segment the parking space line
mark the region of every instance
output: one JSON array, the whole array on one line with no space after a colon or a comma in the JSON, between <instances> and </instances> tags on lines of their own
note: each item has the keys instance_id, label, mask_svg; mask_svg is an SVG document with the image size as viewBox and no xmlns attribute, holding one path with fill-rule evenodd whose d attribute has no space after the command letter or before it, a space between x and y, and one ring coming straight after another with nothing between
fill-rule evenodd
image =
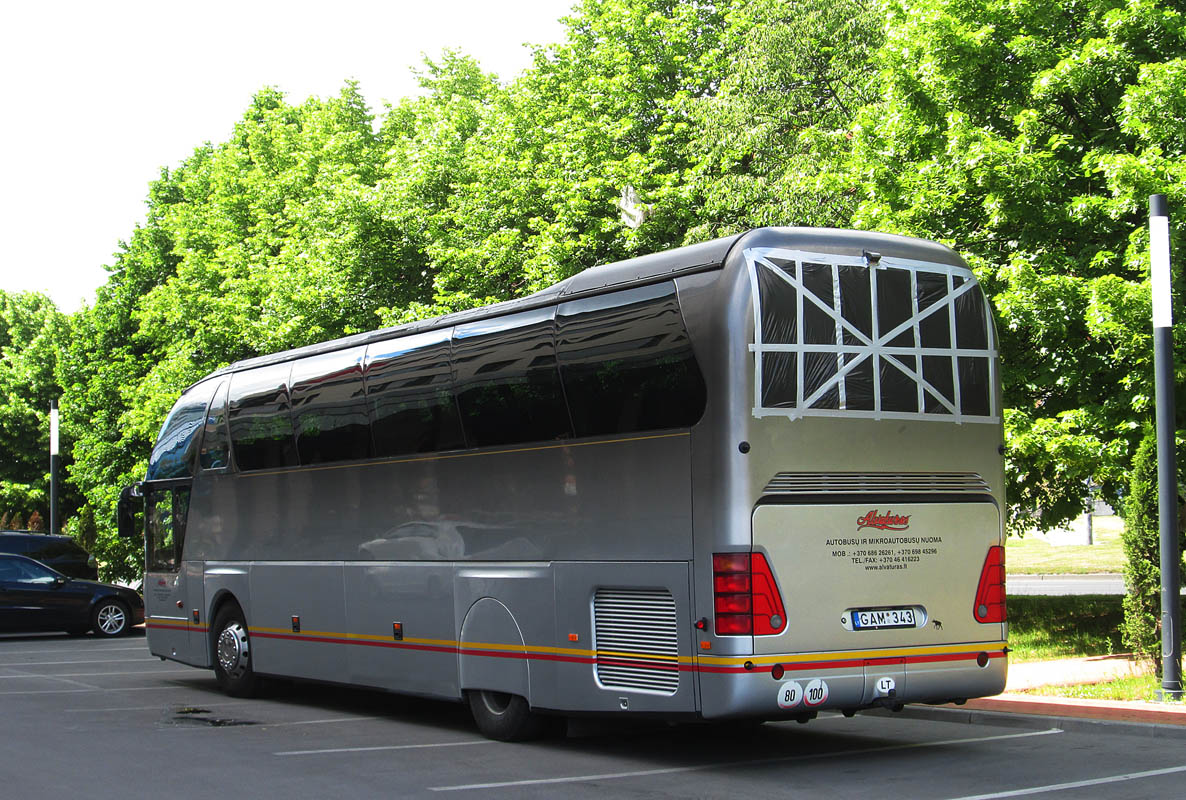
<instances>
[{"instance_id":1,"label":"parking space line","mask_svg":"<svg viewBox=\"0 0 1186 800\"><path fill-rule=\"evenodd\" d=\"M958 798L954 800L996 800L1035 794L1082 788L1099 785L1122 782L1179 773L1186 772L1186 765L1133 773L1128 773L1100 778L1040 786Z\"/></svg>"},{"instance_id":2,"label":"parking space line","mask_svg":"<svg viewBox=\"0 0 1186 800\"><path fill-rule=\"evenodd\" d=\"M443 792L585 782L682 773L747 766L755 766L813 760L849 757L877 753L1006 740L1063 733L1061 729L1054 728L1038 731L981 737L932 741L820 753L747 760L740 760L645 770L548 778L449 786L428 787L430 791Z\"/></svg>"},{"instance_id":3,"label":"parking space line","mask_svg":"<svg viewBox=\"0 0 1186 800\"><path fill-rule=\"evenodd\" d=\"M261 723L267 727L295 726L304 725L308 725L331 724L382 719L382 717L374 716L361 716L357 717L348 717L297 721L293 721L270 723Z\"/></svg>"},{"instance_id":4,"label":"parking space line","mask_svg":"<svg viewBox=\"0 0 1186 800\"><path fill-rule=\"evenodd\" d=\"M96 645L87 647L87 651L111 652L118 651L130 651L134 650L141 651L148 653L147 647L143 645L115 647L102 647ZM31 655L49 653L63 653L63 648L28 650L8 650L0 647L0 649L6 656L11 655ZM74 652L69 649L64 652Z\"/></svg>"},{"instance_id":5,"label":"parking space line","mask_svg":"<svg viewBox=\"0 0 1186 800\"><path fill-rule=\"evenodd\" d=\"M145 675L151 675L191 673L189 669L169 669L165 670L148 670L113 672L91 672L51 674L41 675L37 674L19 675L0 675L0 680L8 679L51 678L96 677L104 676Z\"/></svg>"},{"instance_id":6,"label":"parking space line","mask_svg":"<svg viewBox=\"0 0 1186 800\"><path fill-rule=\"evenodd\" d=\"M152 663L152 659L144 658L140 659L110 659L88 660L77 660L42 662L24 662L0 663L0 669L5 668L14 668L34 666L66 665L89 664L116 663Z\"/></svg>"},{"instance_id":7,"label":"parking space line","mask_svg":"<svg viewBox=\"0 0 1186 800\"><path fill-rule=\"evenodd\" d=\"M35 690L22 690L0 691L0 696L12 696L58 694L70 694L104 692L122 692L163 690L178 691L188 688L179 686L170 687L164 686L149 686L145 687L132 687L81 689Z\"/></svg>"},{"instance_id":8,"label":"parking space line","mask_svg":"<svg viewBox=\"0 0 1186 800\"><path fill-rule=\"evenodd\" d=\"M487 745L499 743L492 740L481 739L456 742L430 743L399 745L340 748L313 750L283 751L272 753L276 756L294 756L384 751L422 749L474 745Z\"/></svg>"},{"instance_id":9,"label":"parking space line","mask_svg":"<svg viewBox=\"0 0 1186 800\"><path fill-rule=\"evenodd\" d=\"M161 703L149 706L93 708L82 708L64 709L62 713L93 713L156 710L161 710L163 707ZM239 702L231 701L232 702L214 703L209 703L203 702L193 704L205 707L216 708L220 707L240 705L252 705L252 701L243 701Z\"/></svg>"}]
</instances>

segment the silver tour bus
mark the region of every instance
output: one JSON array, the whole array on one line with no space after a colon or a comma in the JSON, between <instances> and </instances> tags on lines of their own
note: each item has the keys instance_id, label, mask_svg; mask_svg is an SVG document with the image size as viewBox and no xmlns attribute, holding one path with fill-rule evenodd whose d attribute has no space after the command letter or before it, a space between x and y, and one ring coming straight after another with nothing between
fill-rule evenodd
<instances>
[{"instance_id":1,"label":"silver tour bus","mask_svg":"<svg viewBox=\"0 0 1186 800\"><path fill-rule=\"evenodd\" d=\"M235 363L185 390L164 424L143 482L124 491L119 517L126 535L143 509L148 643L153 655L212 670L228 694L249 695L264 675L348 684L468 703L482 733L506 741L537 735L572 714L655 715L673 719L812 719L817 713L954 701L999 693L1006 679L1001 398L994 322L982 292L965 261L943 245L897 236L827 229L768 228L590 269L527 298Z\"/></svg>"}]
</instances>

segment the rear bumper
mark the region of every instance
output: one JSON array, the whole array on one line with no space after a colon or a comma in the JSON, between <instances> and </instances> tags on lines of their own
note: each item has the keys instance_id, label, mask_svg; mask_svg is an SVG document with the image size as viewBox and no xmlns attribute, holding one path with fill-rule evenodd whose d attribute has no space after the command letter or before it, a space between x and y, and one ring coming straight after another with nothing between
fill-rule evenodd
<instances>
[{"instance_id":1,"label":"rear bumper","mask_svg":"<svg viewBox=\"0 0 1186 800\"><path fill-rule=\"evenodd\" d=\"M911 703L936 703L998 694L1004 689L1007 673L1007 651L1004 641L931 647L908 648L882 651L859 651L715 658L701 658L698 668L704 718L757 717L768 719L791 718L824 710L846 710Z\"/></svg>"}]
</instances>

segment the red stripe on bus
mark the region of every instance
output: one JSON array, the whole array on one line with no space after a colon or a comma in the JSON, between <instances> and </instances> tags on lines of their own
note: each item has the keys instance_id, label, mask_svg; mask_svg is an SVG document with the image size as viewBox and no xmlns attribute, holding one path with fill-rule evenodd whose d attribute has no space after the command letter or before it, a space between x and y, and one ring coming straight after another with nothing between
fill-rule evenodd
<instances>
[{"instance_id":1,"label":"red stripe on bus","mask_svg":"<svg viewBox=\"0 0 1186 800\"><path fill-rule=\"evenodd\" d=\"M715 666L653 661L641 658L575 656L543 653L489 650L443 645L432 645L395 641L366 640L293 634L250 632L257 638L379 647L475 656L649 669L667 672L699 672L715 674L765 674L773 664L747 670L744 666ZM982 651L971 652L895 657L827 660L783 664L784 668L789 672L903 664L939 663L961 661L974 661ZM987 652L989 658L1005 658L1005 651ZM180 630L171 626L160 626Z\"/></svg>"},{"instance_id":2,"label":"red stripe on bus","mask_svg":"<svg viewBox=\"0 0 1186 800\"><path fill-rule=\"evenodd\" d=\"M870 666L883 666L901 664L915 664L948 662L968 660L975 661L981 651L952 654L943 654L878 658L854 659L843 659L796 663L787 663L783 665L788 674L797 671L808 671ZM740 666L700 666L699 671L709 673L741 673L753 671ZM1003 658L1006 654L1002 651L988 652L989 658ZM762 671L766 671L765 664Z\"/></svg>"}]
</instances>

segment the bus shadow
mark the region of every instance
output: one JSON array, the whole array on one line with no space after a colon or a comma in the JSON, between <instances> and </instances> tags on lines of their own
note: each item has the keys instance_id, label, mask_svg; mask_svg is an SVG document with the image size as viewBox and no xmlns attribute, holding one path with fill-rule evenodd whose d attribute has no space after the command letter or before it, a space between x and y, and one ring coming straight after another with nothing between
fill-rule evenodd
<instances>
[{"instance_id":1,"label":"bus shadow","mask_svg":"<svg viewBox=\"0 0 1186 800\"><path fill-rule=\"evenodd\" d=\"M807 724L738 722L713 723L703 722L671 723L659 720L626 719L595 716L569 717L566 734L506 746L577 752L651 760L656 768L692 766L703 763L741 763L808 758L814 755L877 748L896 744L900 740L869 735L866 730L844 730L846 720L828 716ZM401 695L366 689L298 681L270 679L260 698L315 709L322 713L376 717L451 734L466 733L480 737L466 704ZM218 692L217 686L211 679L189 683Z\"/></svg>"}]
</instances>

